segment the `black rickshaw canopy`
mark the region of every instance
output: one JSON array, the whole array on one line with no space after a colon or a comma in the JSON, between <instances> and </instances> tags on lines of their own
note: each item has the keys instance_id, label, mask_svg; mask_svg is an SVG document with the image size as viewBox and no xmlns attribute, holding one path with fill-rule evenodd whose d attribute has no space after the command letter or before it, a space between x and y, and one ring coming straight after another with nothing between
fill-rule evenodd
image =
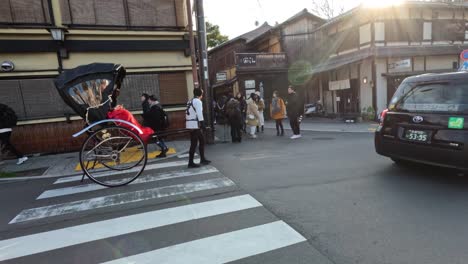
<instances>
[{"instance_id":1,"label":"black rickshaw canopy","mask_svg":"<svg viewBox=\"0 0 468 264\"><path fill-rule=\"evenodd\" d=\"M64 102L68 105L89 124L106 119L107 113L111 107L111 105L116 103L119 90L126 73L125 69L121 64L103 63L95 63L84 65L70 70L66 70L57 77L54 82L59 93Z\"/></svg>"}]
</instances>

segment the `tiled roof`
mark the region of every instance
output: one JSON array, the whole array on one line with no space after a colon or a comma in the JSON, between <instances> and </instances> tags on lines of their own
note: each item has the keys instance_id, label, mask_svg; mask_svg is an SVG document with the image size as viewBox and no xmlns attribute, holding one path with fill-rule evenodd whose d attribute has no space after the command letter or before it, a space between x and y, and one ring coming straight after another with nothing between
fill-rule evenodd
<instances>
[{"instance_id":1,"label":"tiled roof","mask_svg":"<svg viewBox=\"0 0 468 264\"><path fill-rule=\"evenodd\" d=\"M259 27L255 29L223 43L217 46L210 50L209 49L209 53L211 53L220 48L237 41L240 40L245 40L247 44L248 43L252 41L259 36L260 36L273 28L272 26L271 26L266 22Z\"/></svg>"}]
</instances>

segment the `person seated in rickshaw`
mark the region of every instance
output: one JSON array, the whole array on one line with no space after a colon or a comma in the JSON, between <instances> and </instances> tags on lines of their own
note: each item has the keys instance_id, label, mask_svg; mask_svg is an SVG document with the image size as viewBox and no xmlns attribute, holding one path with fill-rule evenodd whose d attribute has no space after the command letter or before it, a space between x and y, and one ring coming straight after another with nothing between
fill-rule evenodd
<instances>
[{"instance_id":1,"label":"person seated in rickshaw","mask_svg":"<svg viewBox=\"0 0 468 264\"><path fill-rule=\"evenodd\" d=\"M154 136L155 132L152 128L143 126L141 125L131 112L126 109L121 105L113 104L106 116L110 119L116 119L126 121L136 126L141 130L143 134L139 134L139 132L133 127L127 124L123 123L117 123L117 125L124 127L139 135L143 141L146 145L150 143L153 138L155 138L157 145L161 147L161 152L157 157L159 158L166 157L168 149L164 144L164 148L160 146L160 142L158 138Z\"/></svg>"},{"instance_id":2,"label":"person seated in rickshaw","mask_svg":"<svg viewBox=\"0 0 468 264\"><path fill-rule=\"evenodd\" d=\"M143 124L145 127L149 127L155 131L162 131L166 128L165 125L165 120L166 115L158 100L152 95L148 97L149 110L143 112L143 120L144 120ZM165 157L168 150L168 148L165 144L163 138L158 138L156 143L161 149L161 153L156 158L161 158Z\"/></svg>"}]
</instances>

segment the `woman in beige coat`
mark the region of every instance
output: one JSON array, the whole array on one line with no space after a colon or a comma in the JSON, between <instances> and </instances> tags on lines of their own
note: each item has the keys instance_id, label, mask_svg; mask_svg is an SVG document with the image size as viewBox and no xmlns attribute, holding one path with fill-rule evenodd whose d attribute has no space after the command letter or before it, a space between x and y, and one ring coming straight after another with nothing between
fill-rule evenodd
<instances>
[{"instance_id":1,"label":"woman in beige coat","mask_svg":"<svg viewBox=\"0 0 468 264\"><path fill-rule=\"evenodd\" d=\"M258 126L260 117L257 104L255 102L256 94L252 93L247 101L246 123L249 128L248 132L251 138L256 138L257 136L255 135L256 131L256 127Z\"/></svg>"}]
</instances>

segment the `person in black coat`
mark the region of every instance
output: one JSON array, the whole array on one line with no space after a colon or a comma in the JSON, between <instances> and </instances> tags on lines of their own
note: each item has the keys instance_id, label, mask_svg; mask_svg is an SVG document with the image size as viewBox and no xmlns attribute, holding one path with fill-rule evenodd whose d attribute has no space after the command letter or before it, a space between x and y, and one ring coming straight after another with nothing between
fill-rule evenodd
<instances>
[{"instance_id":1,"label":"person in black coat","mask_svg":"<svg viewBox=\"0 0 468 264\"><path fill-rule=\"evenodd\" d=\"M149 95L145 93L143 93L141 97L142 106L143 114L147 113L148 112L150 108L149 99Z\"/></svg>"},{"instance_id":2,"label":"person in black coat","mask_svg":"<svg viewBox=\"0 0 468 264\"><path fill-rule=\"evenodd\" d=\"M303 106L301 102L301 100L297 94L296 91L295 87L294 87L290 85L288 88L288 92L287 109L287 115L290 121L290 125L293 131L293 135L290 139L296 139L301 138L300 129L300 119L302 118L303 112Z\"/></svg>"},{"instance_id":3,"label":"person in black coat","mask_svg":"<svg viewBox=\"0 0 468 264\"><path fill-rule=\"evenodd\" d=\"M17 117L13 109L4 104L0 104L0 143L1 145L0 150L8 150L18 158L17 165L24 163L28 158L18 151L16 149L11 143L10 140L12 132L12 128L16 125L17 121Z\"/></svg>"},{"instance_id":4,"label":"person in black coat","mask_svg":"<svg viewBox=\"0 0 468 264\"><path fill-rule=\"evenodd\" d=\"M240 105L241 114L242 120L241 128L244 133L246 133L246 119L247 103L242 94L242 93L239 92L236 96L236 99L239 101Z\"/></svg>"},{"instance_id":5,"label":"person in black coat","mask_svg":"<svg viewBox=\"0 0 468 264\"><path fill-rule=\"evenodd\" d=\"M231 93L228 97L228 101L227 101L225 109L226 109L225 113L229 123L231 127L231 132L232 142L235 143L241 143L242 139L241 129L242 127L242 115L241 106L239 100L235 98L234 98Z\"/></svg>"},{"instance_id":6,"label":"person in black coat","mask_svg":"<svg viewBox=\"0 0 468 264\"><path fill-rule=\"evenodd\" d=\"M148 96L148 105L149 107L147 111L143 113L144 125L151 128L156 132L160 132L165 129L164 125L164 121L165 115L161 105L157 99L153 96ZM162 138L158 138L156 143L161 149L161 153L156 158L161 158L165 157L168 150L168 148Z\"/></svg>"}]
</instances>

